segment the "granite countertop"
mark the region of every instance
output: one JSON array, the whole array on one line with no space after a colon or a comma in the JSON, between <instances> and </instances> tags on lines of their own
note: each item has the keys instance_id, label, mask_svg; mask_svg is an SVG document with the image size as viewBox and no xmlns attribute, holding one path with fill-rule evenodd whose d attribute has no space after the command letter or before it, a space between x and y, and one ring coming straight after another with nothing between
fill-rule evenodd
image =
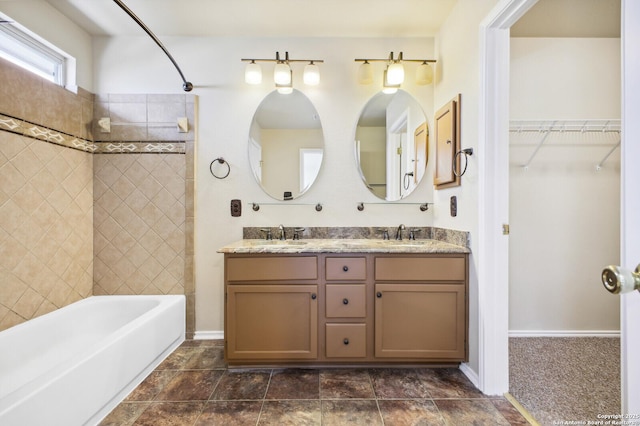
<instances>
[{"instance_id":1,"label":"granite countertop","mask_svg":"<svg viewBox=\"0 0 640 426\"><path fill-rule=\"evenodd\" d=\"M289 254L302 253L423 253L467 253L471 251L466 247L432 239L403 240L361 239L316 239L284 240L244 239L225 246L218 250L219 253L234 253L238 254L257 253Z\"/></svg>"}]
</instances>

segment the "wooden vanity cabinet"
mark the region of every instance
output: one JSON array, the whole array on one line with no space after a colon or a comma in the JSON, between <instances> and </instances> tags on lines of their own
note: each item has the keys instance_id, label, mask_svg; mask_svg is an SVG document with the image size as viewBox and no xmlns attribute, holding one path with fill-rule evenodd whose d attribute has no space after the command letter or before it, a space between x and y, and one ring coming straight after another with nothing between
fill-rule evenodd
<instances>
[{"instance_id":1,"label":"wooden vanity cabinet","mask_svg":"<svg viewBox=\"0 0 640 426\"><path fill-rule=\"evenodd\" d=\"M385 359L413 359L449 361L467 361L468 322L467 283L467 268L465 256L402 256L378 256L375 260L375 357Z\"/></svg>"},{"instance_id":2,"label":"wooden vanity cabinet","mask_svg":"<svg viewBox=\"0 0 640 426\"><path fill-rule=\"evenodd\" d=\"M321 361L329 363L342 363L363 362L371 359L373 348L373 334L371 292L371 286L367 284L367 278L372 275L370 270L371 259L364 255L351 254L337 255L324 256L324 267L323 294L324 311L320 318L321 326Z\"/></svg>"},{"instance_id":3,"label":"wooden vanity cabinet","mask_svg":"<svg viewBox=\"0 0 640 426\"><path fill-rule=\"evenodd\" d=\"M316 256L275 256L252 255L248 256L225 256L225 354L228 361L254 361L267 360L273 362L287 362L316 359L318 354L318 269Z\"/></svg>"},{"instance_id":4,"label":"wooden vanity cabinet","mask_svg":"<svg viewBox=\"0 0 640 426\"><path fill-rule=\"evenodd\" d=\"M229 365L317 365L455 363L468 360L468 310L468 254L304 254L225 254L225 355Z\"/></svg>"}]
</instances>

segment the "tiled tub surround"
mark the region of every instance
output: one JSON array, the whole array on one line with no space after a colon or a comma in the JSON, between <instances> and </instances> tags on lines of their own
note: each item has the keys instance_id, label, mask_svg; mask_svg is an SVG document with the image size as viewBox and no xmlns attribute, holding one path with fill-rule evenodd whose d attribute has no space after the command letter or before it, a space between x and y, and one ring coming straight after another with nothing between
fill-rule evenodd
<instances>
[{"instance_id":1,"label":"tiled tub surround","mask_svg":"<svg viewBox=\"0 0 640 426\"><path fill-rule=\"evenodd\" d=\"M528 421L504 398L488 398L478 391L460 371L454 368L432 369L264 369L235 371L229 370L224 362L222 341L191 341L185 342L171 355L102 422L101 426L144 425L365 425L427 425L454 426L475 424L498 425L528 425Z\"/></svg>"},{"instance_id":2,"label":"tiled tub surround","mask_svg":"<svg viewBox=\"0 0 640 426\"><path fill-rule=\"evenodd\" d=\"M185 156L172 154L135 154L99 154L94 156L94 294L184 294L185 236Z\"/></svg>"},{"instance_id":3,"label":"tiled tub surround","mask_svg":"<svg viewBox=\"0 0 640 426\"><path fill-rule=\"evenodd\" d=\"M94 157L95 226L94 243L95 263L94 272L94 294L185 294L187 299L187 335L192 336L195 329L195 293L193 249L194 233L194 138L196 98L192 95L132 94L95 95L93 134L98 153ZM185 134L178 129L177 118L187 117L188 130ZM110 132L103 132L97 121L103 118L110 119Z\"/></svg>"},{"instance_id":4,"label":"tiled tub surround","mask_svg":"<svg viewBox=\"0 0 640 426\"><path fill-rule=\"evenodd\" d=\"M0 331L4 329L62 307L93 294L93 161L90 153L72 149L5 131L0 131Z\"/></svg>"},{"instance_id":5,"label":"tiled tub surround","mask_svg":"<svg viewBox=\"0 0 640 426\"><path fill-rule=\"evenodd\" d=\"M95 95L78 88L77 95L0 59L0 78L9 84L0 85L0 267L0 331L93 294L112 294L181 293L187 295L187 332L192 335L195 327L195 292L193 266L195 95ZM112 133L94 135L93 129L98 119L106 116L112 120ZM131 230L129 238L121 231L142 222L146 237L141 235L132 246L131 238L138 230ZM179 133L176 122L177 117L187 117L190 131ZM95 219L100 227L94 238L94 203L99 206ZM115 202L114 209L104 208L108 199ZM105 276L115 279L113 283L104 283ZM126 248L128 255L115 253ZM97 193L94 201L94 176ZM105 258L115 262L104 265ZM99 250L94 252L94 239ZM143 194L136 201L134 194ZM137 187L130 195L131 185ZM128 271L135 276L124 276Z\"/></svg>"}]
</instances>

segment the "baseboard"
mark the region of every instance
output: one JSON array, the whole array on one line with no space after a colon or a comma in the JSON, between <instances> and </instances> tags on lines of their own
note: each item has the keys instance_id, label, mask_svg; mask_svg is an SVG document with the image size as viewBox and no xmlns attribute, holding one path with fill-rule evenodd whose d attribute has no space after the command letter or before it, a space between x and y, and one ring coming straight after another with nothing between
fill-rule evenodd
<instances>
[{"instance_id":1,"label":"baseboard","mask_svg":"<svg viewBox=\"0 0 640 426\"><path fill-rule=\"evenodd\" d=\"M465 375L473 384L476 388L480 389L479 377L477 373L466 363L461 363L459 367L459 368Z\"/></svg>"},{"instance_id":2,"label":"baseboard","mask_svg":"<svg viewBox=\"0 0 640 426\"><path fill-rule=\"evenodd\" d=\"M223 340L224 338L224 331L196 331L194 334L194 340Z\"/></svg>"},{"instance_id":3,"label":"baseboard","mask_svg":"<svg viewBox=\"0 0 640 426\"><path fill-rule=\"evenodd\" d=\"M509 330L509 337L595 337L618 338L620 337L620 330Z\"/></svg>"}]
</instances>

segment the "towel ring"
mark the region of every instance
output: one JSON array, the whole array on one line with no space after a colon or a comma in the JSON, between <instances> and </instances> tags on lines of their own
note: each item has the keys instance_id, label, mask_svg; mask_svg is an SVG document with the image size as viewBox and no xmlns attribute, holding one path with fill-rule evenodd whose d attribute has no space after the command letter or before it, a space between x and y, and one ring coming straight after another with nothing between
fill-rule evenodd
<instances>
[{"instance_id":1,"label":"towel ring","mask_svg":"<svg viewBox=\"0 0 640 426\"><path fill-rule=\"evenodd\" d=\"M472 148L468 148L457 152L456 153L453 159L453 163L452 166L453 172L456 177L460 177L464 175L466 172L468 164L468 156L474 155L473 154L473 150ZM462 154L466 155L465 156L465 162L463 170L459 173L456 166L458 159L458 157Z\"/></svg>"},{"instance_id":2,"label":"towel ring","mask_svg":"<svg viewBox=\"0 0 640 426\"><path fill-rule=\"evenodd\" d=\"M214 159L210 164L210 171L213 176L218 179L224 179L229 176L230 172L230 166L228 162L221 157ZM227 169L226 173L222 176L217 176L213 170L213 166L216 161L220 164L226 164Z\"/></svg>"}]
</instances>

